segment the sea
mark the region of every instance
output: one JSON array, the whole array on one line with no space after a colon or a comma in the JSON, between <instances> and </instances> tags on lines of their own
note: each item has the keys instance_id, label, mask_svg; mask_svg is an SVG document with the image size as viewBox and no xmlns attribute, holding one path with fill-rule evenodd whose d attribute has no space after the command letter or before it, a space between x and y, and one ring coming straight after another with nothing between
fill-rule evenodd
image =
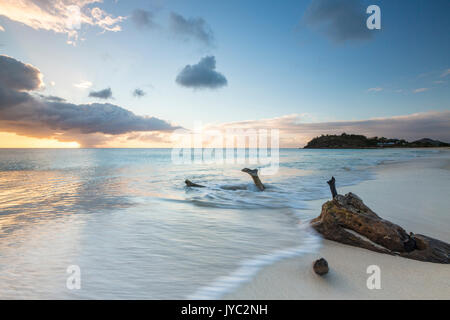
<instances>
[{"instance_id":1,"label":"sea","mask_svg":"<svg viewBox=\"0 0 450 320\"><path fill-rule=\"evenodd\" d=\"M240 171L251 164L210 162L174 163L171 149L0 149L0 299L218 299L253 277L261 268L281 259L317 251L322 241L308 226L308 221L321 213L311 207L311 200L331 198L327 180L335 176L337 188L376 178L376 166L428 157L438 157L447 150L428 149L309 150L305 149L279 149L279 169L272 174L260 176L267 190L261 192L255 187L249 175ZM201 188L185 187L185 178L205 186Z\"/></svg>"}]
</instances>

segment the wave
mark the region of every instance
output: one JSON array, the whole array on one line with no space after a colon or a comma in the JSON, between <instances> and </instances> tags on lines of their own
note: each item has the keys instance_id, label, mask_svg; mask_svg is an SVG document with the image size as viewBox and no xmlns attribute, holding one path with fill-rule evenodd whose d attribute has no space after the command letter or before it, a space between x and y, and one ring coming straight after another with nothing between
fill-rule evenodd
<instances>
[{"instance_id":1,"label":"wave","mask_svg":"<svg viewBox=\"0 0 450 320\"><path fill-rule=\"evenodd\" d=\"M317 252L321 245L321 238L310 229L309 225L304 223L299 227L305 230L305 238L303 244L300 246L282 249L278 250L266 255L261 255L242 262L238 268L229 275L218 278L210 284L199 289L195 292L187 297L188 300L215 300L220 299L226 294L231 292L246 283L252 280L257 273L264 267L284 259L296 257L311 253Z\"/></svg>"}]
</instances>

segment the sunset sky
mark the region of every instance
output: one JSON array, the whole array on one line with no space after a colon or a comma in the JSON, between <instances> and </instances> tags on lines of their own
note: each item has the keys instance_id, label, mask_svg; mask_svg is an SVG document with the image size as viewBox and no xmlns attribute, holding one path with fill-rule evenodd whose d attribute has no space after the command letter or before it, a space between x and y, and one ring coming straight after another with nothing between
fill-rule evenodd
<instances>
[{"instance_id":1,"label":"sunset sky","mask_svg":"<svg viewBox=\"0 0 450 320\"><path fill-rule=\"evenodd\" d=\"M450 142L450 25L448 0L373 1L345 0L250 1L164 0L143 1L105 0L0 0L0 147L170 147L173 129L193 129L196 122L217 130L228 128L280 129L281 147L300 147L316 134L345 132L410 139L428 137ZM381 9L381 30L368 30L366 7L376 3Z\"/></svg>"}]
</instances>

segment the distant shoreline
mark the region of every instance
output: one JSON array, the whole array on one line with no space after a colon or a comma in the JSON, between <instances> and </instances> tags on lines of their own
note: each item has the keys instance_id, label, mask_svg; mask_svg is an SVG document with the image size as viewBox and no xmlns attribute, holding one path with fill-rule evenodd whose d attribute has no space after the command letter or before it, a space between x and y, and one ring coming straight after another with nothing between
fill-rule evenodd
<instances>
[{"instance_id":1,"label":"distant shoreline","mask_svg":"<svg viewBox=\"0 0 450 320\"><path fill-rule=\"evenodd\" d=\"M364 149L450 149L450 147L448 146L432 146L428 147L424 146L420 147L419 146L415 147L405 146L395 146L375 147L308 147L304 146L306 147L300 147L297 149L317 149L324 150L329 149L333 150L346 149L351 149L355 150Z\"/></svg>"},{"instance_id":2,"label":"distant shoreline","mask_svg":"<svg viewBox=\"0 0 450 320\"><path fill-rule=\"evenodd\" d=\"M431 148L450 147L450 144L441 141L428 138L424 138L410 142L403 139L390 138L380 137L382 138L376 137L368 138L363 135L349 134L343 133L340 135L322 135L314 138L307 143L303 148L306 149L369 149L402 148Z\"/></svg>"}]
</instances>

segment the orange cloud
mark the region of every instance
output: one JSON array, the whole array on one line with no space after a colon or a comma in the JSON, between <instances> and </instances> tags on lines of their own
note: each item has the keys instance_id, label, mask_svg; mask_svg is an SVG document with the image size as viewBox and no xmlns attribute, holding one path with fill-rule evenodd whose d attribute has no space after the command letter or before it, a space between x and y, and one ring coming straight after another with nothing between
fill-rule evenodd
<instances>
[{"instance_id":1,"label":"orange cloud","mask_svg":"<svg viewBox=\"0 0 450 320\"><path fill-rule=\"evenodd\" d=\"M293 148L304 146L311 138L324 134L340 134L344 132L348 133L361 134L371 137L376 136L383 136L391 138L401 138L411 141L426 137L442 140L446 142L450 142L450 111L432 111L407 115L351 121L342 121L311 123L307 123L303 121L303 116L295 114L268 119L242 121L210 125L203 126L205 130L216 130L224 132L231 129L242 129L246 130L251 129L264 129L268 130L273 129L278 129L280 138L280 147Z\"/></svg>"},{"instance_id":2,"label":"orange cloud","mask_svg":"<svg viewBox=\"0 0 450 320\"><path fill-rule=\"evenodd\" d=\"M2 0L0 3L0 14L10 19L24 24L36 30L40 29L44 30L53 31L57 33L64 33L68 35L68 44L74 44L78 39L79 31L82 25L96 26L100 28L104 31L111 31L116 32L121 30L120 22L127 18L122 16L114 17L97 7L91 8L87 6L97 3L101 3L101 0L49 0L45 1L31 0L24 0L20 1L14 0Z\"/></svg>"},{"instance_id":3,"label":"orange cloud","mask_svg":"<svg viewBox=\"0 0 450 320\"><path fill-rule=\"evenodd\" d=\"M39 70L33 66L4 55L0 55L0 81L0 127L2 132L10 132L27 137L52 139L62 142L72 142L76 141L81 145L87 147L103 146L113 140L118 141L120 136L137 132L169 132L178 128L163 120L149 116L139 116L119 106L107 103L102 104L97 103L77 105L55 96L49 96L33 93L33 91L39 89L42 84L42 75Z\"/></svg>"}]
</instances>

